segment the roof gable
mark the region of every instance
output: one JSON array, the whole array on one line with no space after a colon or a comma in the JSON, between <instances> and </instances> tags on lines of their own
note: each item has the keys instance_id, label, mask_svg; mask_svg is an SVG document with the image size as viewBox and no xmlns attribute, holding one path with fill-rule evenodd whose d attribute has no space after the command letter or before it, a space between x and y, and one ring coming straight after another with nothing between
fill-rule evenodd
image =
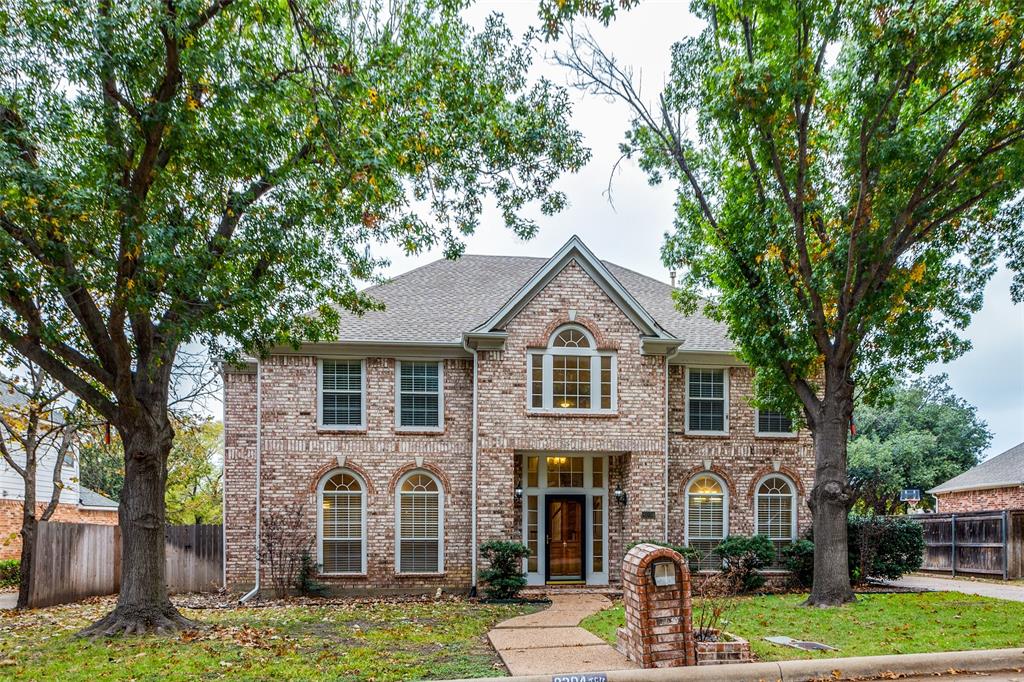
<instances>
[{"instance_id":1,"label":"roof gable","mask_svg":"<svg viewBox=\"0 0 1024 682\"><path fill-rule=\"evenodd\" d=\"M637 327L643 335L664 339L674 339L672 335L660 326L654 318L618 280L604 264L586 246L575 234L510 298L485 322L473 330L473 333L491 333L503 330L509 321L513 318L570 263L575 262L602 290L609 298Z\"/></svg>"}]
</instances>

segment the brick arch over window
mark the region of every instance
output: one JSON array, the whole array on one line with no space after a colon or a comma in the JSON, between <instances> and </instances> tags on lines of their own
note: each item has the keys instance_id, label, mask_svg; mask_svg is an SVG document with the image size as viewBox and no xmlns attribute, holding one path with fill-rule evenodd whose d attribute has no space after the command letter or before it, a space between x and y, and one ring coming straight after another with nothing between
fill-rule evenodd
<instances>
[{"instance_id":1,"label":"brick arch over window","mask_svg":"<svg viewBox=\"0 0 1024 682\"><path fill-rule=\"evenodd\" d=\"M559 317L548 324L540 334L532 339L526 346L533 348L544 348L548 347L551 337L558 328L567 325L578 325L587 330L594 338L596 345L595 351L619 351L619 343L607 337L595 321L585 316L577 315L575 320Z\"/></svg>"},{"instance_id":2,"label":"brick arch over window","mask_svg":"<svg viewBox=\"0 0 1024 682\"><path fill-rule=\"evenodd\" d=\"M390 495L394 495L399 480L406 474L415 470L423 470L432 474L441 484L444 489L445 500L447 500L451 494L451 486L447 475L439 468L427 462L420 464L414 462L410 462L397 470L390 479L388 490Z\"/></svg>"},{"instance_id":3,"label":"brick arch over window","mask_svg":"<svg viewBox=\"0 0 1024 682\"><path fill-rule=\"evenodd\" d=\"M806 492L800 476L796 471L784 465L776 470L774 466L762 467L754 474L747 491L747 498L752 500L756 492L757 486L767 477L773 474L779 474L791 481L795 487L797 497L802 498Z\"/></svg>"},{"instance_id":4,"label":"brick arch over window","mask_svg":"<svg viewBox=\"0 0 1024 682\"><path fill-rule=\"evenodd\" d=\"M346 458L344 466L339 466L337 460L333 459L319 468L312 476L309 483L309 492L315 496L320 482L328 473L334 470L348 469L360 476L366 488L367 494L375 494L375 488L371 479L366 470L350 459Z\"/></svg>"},{"instance_id":5,"label":"brick arch over window","mask_svg":"<svg viewBox=\"0 0 1024 682\"><path fill-rule=\"evenodd\" d=\"M736 485L731 475L724 469L716 464L708 468L702 465L691 468L682 475L680 485L680 490L684 495L687 487L693 479L703 473L711 473L722 479L725 483L728 489L728 494L731 498L736 495Z\"/></svg>"}]
</instances>

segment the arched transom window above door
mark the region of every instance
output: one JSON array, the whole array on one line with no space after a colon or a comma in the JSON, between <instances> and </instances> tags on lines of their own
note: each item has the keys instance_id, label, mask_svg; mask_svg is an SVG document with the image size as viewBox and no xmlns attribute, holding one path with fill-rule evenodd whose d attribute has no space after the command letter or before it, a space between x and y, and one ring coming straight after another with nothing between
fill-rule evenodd
<instances>
[{"instance_id":1,"label":"arched transom window above door","mask_svg":"<svg viewBox=\"0 0 1024 682\"><path fill-rule=\"evenodd\" d=\"M590 332L580 325L570 324L558 328L550 337L547 348L531 350L527 357L527 408L533 412L611 413L617 410L617 357L615 351L599 351Z\"/></svg>"}]
</instances>

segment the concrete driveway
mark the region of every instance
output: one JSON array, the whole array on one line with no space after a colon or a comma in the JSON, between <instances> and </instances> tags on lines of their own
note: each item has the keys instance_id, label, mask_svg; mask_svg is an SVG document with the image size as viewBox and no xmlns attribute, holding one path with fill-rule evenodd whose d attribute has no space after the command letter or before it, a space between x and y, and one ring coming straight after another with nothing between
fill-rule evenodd
<instances>
[{"instance_id":1,"label":"concrete driveway","mask_svg":"<svg viewBox=\"0 0 1024 682\"><path fill-rule=\"evenodd\" d=\"M886 583L890 585L918 590L937 591L950 591L995 598L1024 602L1024 583L1017 581L1002 583L975 581L969 580L916 575L911 575Z\"/></svg>"}]
</instances>

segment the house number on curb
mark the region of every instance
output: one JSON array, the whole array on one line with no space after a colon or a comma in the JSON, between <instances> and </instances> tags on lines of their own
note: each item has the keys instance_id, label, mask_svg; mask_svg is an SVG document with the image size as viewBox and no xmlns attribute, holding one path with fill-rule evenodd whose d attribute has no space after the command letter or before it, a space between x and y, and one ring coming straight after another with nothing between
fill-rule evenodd
<instances>
[{"instance_id":1,"label":"house number on curb","mask_svg":"<svg viewBox=\"0 0 1024 682\"><path fill-rule=\"evenodd\" d=\"M552 682L607 682L607 677L606 673L583 673L581 674L558 675L552 676Z\"/></svg>"}]
</instances>

